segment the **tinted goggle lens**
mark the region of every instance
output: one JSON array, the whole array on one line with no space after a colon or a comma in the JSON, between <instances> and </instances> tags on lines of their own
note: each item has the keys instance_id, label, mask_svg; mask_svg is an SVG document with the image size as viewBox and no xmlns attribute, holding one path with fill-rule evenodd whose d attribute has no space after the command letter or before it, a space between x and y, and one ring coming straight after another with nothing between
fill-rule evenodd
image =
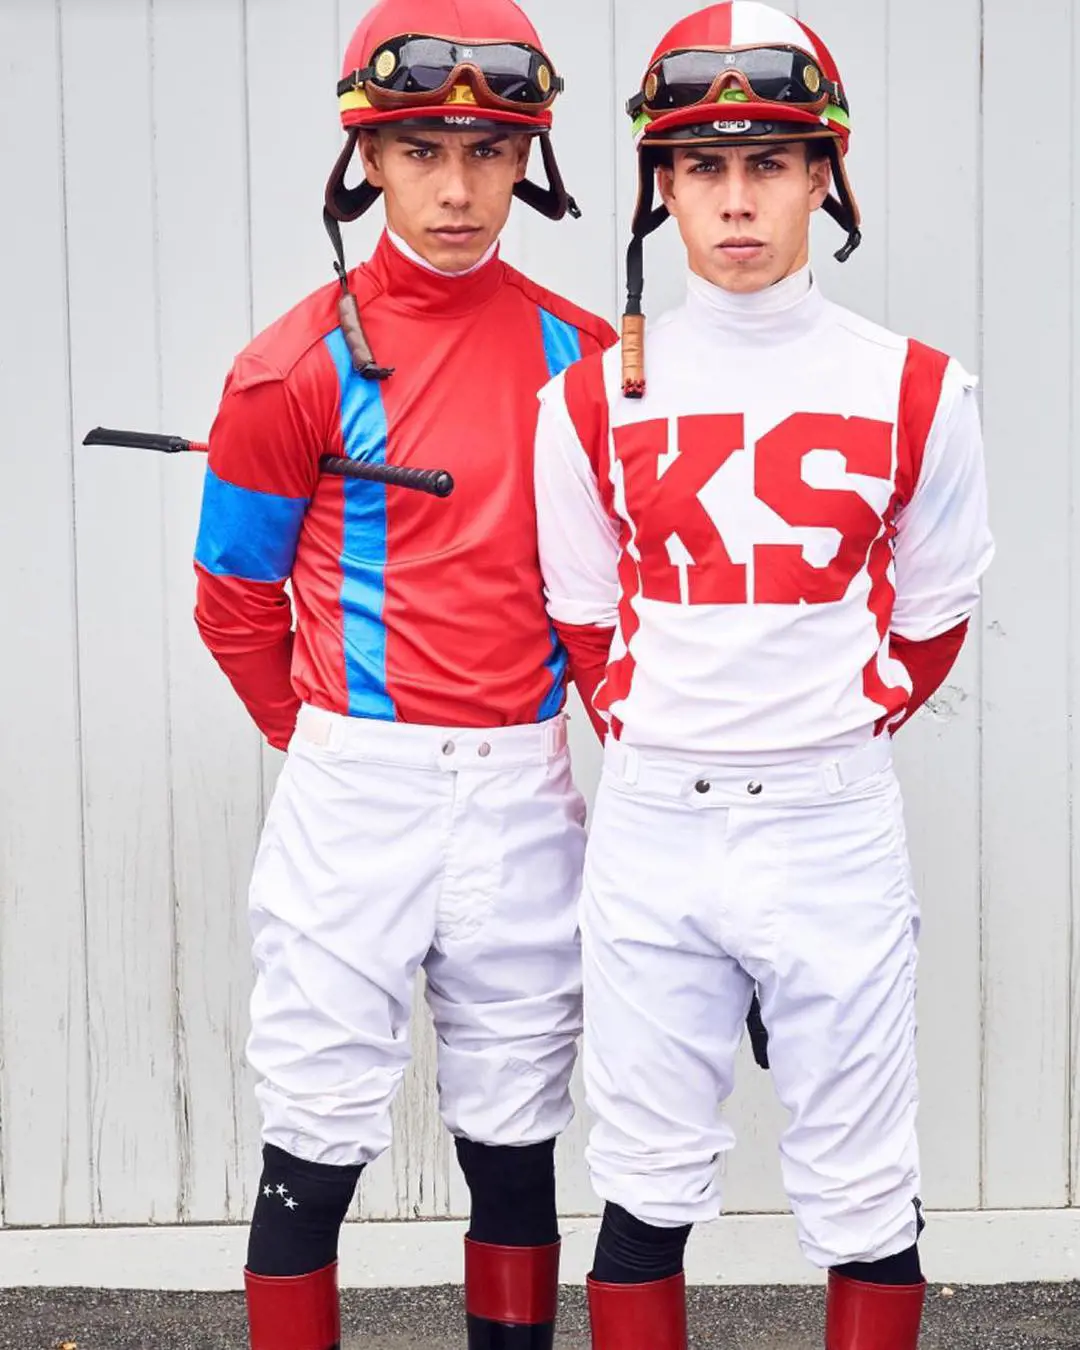
<instances>
[{"instance_id":1,"label":"tinted goggle lens","mask_svg":"<svg viewBox=\"0 0 1080 1350\"><path fill-rule=\"evenodd\" d=\"M407 39L399 45L389 44L377 54L373 63L373 82L389 91L408 94L433 92L443 86L462 65L473 65L479 70L492 93L500 98L525 104L544 103L551 97L555 82L552 70L542 53L518 44L493 44L470 47L438 39L418 37Z\"/></svg>"},{"instance_id":2,"label":"tinted goggle lens","mask_svg":"<svg viewBox=\"0 0 1080 1350\"><path fill-rule=\"evenodd\" d=\"M706 100L717 80L727 72L738 72L743 75L753 92L765 101L798 104L813 104L826 96L826 81L820 69L804 53L782 49L752 49L731 53L696 51L675 53L662 59L647 75L643 93L646 106L659 110L671 110L693 106Z\"/></svg>"}]
</instances>

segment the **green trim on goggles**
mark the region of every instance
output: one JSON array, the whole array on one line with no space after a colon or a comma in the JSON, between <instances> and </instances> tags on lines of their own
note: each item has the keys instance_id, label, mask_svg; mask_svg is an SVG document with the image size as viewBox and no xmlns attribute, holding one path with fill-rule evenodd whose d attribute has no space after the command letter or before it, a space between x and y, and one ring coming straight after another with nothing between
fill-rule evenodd
<instances>
[{"instance_id":1,"label":"green trim on goggles","mask_svg":"<svg viewBox=\"0 0 1080 1350\"><path fill-rule=\"evenodd\" d=\"M836 104L829 104L821 115L824 119L850 130L851 123L849 115ZM716 103L746 103L751 101L743 90L729 89L722 92ZM646 130L653 120L643 109L632 122L632 134L635 138Z\"/></svg>"}]
</instances>

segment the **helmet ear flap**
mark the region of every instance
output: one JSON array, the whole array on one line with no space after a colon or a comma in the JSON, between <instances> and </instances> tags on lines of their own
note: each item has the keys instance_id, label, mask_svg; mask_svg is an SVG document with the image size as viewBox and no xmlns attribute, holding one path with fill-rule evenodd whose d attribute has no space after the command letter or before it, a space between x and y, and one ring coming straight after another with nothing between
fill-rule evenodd
<instances>
[{"instance_id":1,"label":"helmet ear flap","mask_svg":"<svg viewBox=\"0 0 1080 1350\"><path fill-rule=\"evenodd\" d=\"M364 180L355 187L347 187L346 182L347 172L352 163L360 136L360 128L352 127L348 132L345 144L328 180L325 195L325 210L334 219L341 222L351 222L361 217L379 198L382 191Z\"/></svg>"},{"instance_id":2,"label":"helmet ear flap","mask_svg":"<svg viewBox=\"0 0 1080 1350\"><path fill-rule=\"evenodd\" d=\"M515 185L514 194L517 198L551 220L560 220L567 214L580 219L581 211L574 199L567 193L549 133L545 131L538 135L544 168L549 186L545 189L526 179Z\"/></svg>"},{"instance_id":3,"label":"helmet ear flap","mask_svg":"<svg viewBox=\"0 0 1080 1350\"><path fill-rule=\"evenodd\" d=\"M837 139L829 140L829 157L832 165L835 196L831 194L824 201L823 208L829 216L847 232L847 240L841 249L834 255L839 262L846 262L862 242L860 212L850 184L844 157Z\"/></svg>"}]
</instances>

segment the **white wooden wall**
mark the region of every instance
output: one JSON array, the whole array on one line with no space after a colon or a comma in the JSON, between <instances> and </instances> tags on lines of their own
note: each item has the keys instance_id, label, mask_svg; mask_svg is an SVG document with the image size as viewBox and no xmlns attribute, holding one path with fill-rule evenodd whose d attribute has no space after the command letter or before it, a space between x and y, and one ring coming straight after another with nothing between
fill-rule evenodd
<instances>
[{"instance_id":1,"label":"white wooden wall","mask_svg":"<svg viewBox=\"0 0 1080 1350\"><path fill-rule=\"evenodd\" d=\"M94 423L203 435L232 356L262 325L329 277L330 252L319 222L322 185L340 144L334 94L341 53L365 0L0 0L0 1227L212 1224L245 1219L257 1177L257 1123L243 1055L249 975L244 892L261 816L277 768L194 634L191 556L201 482L200 464L76 446ZM854 109L852 174L864 208L866 244L844 269L833 263L834 226L822 223L817 269L830 296L954 353L981 375L998 552L975 636L949 685L903 737L900 752L925 923L921 994L925 1196L932 1209L973 1212L1068 1209L1080 1184L1080 928L1074 884L1080 581L1073 545L1080 435L1080 294L1073 257L1080 249L1079 24L1071 0L1028 0L1024 33L1038 37L1035 67L1018 45L1013 0L789 0L787 7L822 31L840 59ZM505 252L539 280L614 318L635 170L623 104L656 40L688 0L525 0L570 86L558 109L560 158L586 219L554 225L515 207ZM434 1110L431 1036L422 1023L392 1152L364 1178L362 1213L389 1220L462 1214L463 1190ZM783 1211L774 1144L781 1120L767 1079L748 1064L731 1110L741 1139L727 1182L733 1211ZM678 298L682 268L671 228L649 244L649 312ZM562 1206L567 1215L595 1212L582 1159L582 1119L562 1143ZM374 241L374 221L347 232L354 262ZM578 735L581 782L595 782L596 752Z\"/></svg>"}]
</instances>

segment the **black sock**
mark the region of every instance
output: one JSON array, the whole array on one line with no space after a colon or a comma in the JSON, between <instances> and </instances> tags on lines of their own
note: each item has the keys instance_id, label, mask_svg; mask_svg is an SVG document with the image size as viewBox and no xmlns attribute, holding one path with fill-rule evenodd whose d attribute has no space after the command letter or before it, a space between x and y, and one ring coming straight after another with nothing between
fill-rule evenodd
<instances>
[{"instance_id":1,"label":"black sock","mask_svg":"<svg viewBox=\"0 0 1080 1350\"><path fill-rule=\"evenodd\" d=\"M491 1245L525 1247L545 1246L557 1242L559 1235L555 1199L554 1140L518 1147L482 1145L460 1138L455 1141L457 1155L471 1195L470 1240Z\"/></svg>"},{"instance_id":2,"label":"black sock","mask_svg":"<svg viewBox=\"0 0 1080 1350\"><path fill-rule=\"evenodd\" d=\"M674 1228L661 1228L644 1223L616 1204L608 1203L605 1207L595 1255L592 1277L596 1282L614 1284L636 1284L656 1282L673 1276L683 1271L685 1247L691 1231L691 1225Z\"/></svg>"},{"instance_id":3,"label":"black sock","mask_svg":"<svg viewBox=\"0 0 1080 1350\"><path fill-rule=\"evenodd\" d=\"M351 1202L363 1166L335 1166L306 1162L270 1145L263 1146L264 1165L249 1236L247 1267L253 1274L274 1277L297 1276L315 1272L336 1261L340 1228Z\"/></svg>"},{"instance_id":4,"label":"black sock","mask_svg":"<svg viewBox=\"0 0 1080 1350\"><path fill-rule=\"evenodd\" d=\"M878 1261L865 1263L850 1263L833 1268L837 1274L854 1281L872 1284L901 1286L914 1285L922 1282L923 1278L917 1244L904 1251Z\"/></svg>"}]
</instances>

